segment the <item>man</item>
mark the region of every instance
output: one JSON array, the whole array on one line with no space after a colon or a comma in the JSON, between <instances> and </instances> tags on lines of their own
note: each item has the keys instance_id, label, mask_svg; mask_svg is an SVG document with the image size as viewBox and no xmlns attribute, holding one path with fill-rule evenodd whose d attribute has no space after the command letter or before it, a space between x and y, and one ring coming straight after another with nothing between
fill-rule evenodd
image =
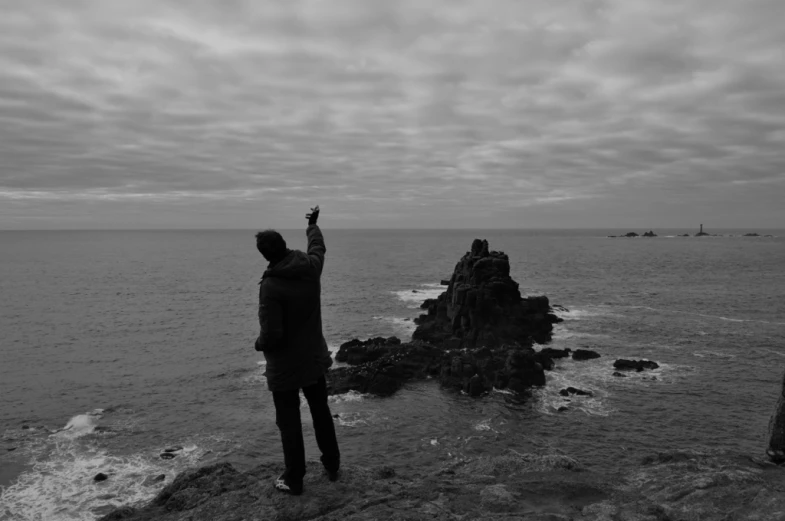
<instances>
[{"instance_id":1,"label":"man","mask_svg":"<svg viewBox=\"0 0 785 521\"><path fill-rule=\"evenodd\" d=\"M275 489L295 496L302 493L305 471L305 455L301 422L299 390L301 389L308 402L322 462L331 481L337 480L340 463L340 455L332 417L327 400L325 372L333 364L322 332L320 294L320 281L326 249L322 234L317 224L320 209L317 205L306 217L308 221L307 233L308 247L307 253L288 249L284 240L278 232L271 230L256 233L257 249L269 263L260 283L259 298L259 317L261 332L255 344L256 350L265 353L267 386L272 393L276 412L276 419L281 435L286 471L276 480Z\"/></svg>"}]
</instances>

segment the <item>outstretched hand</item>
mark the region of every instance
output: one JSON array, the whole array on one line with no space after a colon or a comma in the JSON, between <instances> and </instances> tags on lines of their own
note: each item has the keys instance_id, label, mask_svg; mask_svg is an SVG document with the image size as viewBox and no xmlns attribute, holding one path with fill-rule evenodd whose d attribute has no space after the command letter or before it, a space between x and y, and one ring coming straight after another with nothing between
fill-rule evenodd
<instances>
[{"instance_id":1,"label":"outstretched hand","mask_svg":"<svg viewBox=\"0 0 785 521\"><path fill-rule=\"evenodd\" d=\"M306 219L308 219L308 224L311 225L316 224L319 216L320 210L318 205L313 208L311 208L311 212L307 214L306 215Z\"/></svg>"}]
</instances>

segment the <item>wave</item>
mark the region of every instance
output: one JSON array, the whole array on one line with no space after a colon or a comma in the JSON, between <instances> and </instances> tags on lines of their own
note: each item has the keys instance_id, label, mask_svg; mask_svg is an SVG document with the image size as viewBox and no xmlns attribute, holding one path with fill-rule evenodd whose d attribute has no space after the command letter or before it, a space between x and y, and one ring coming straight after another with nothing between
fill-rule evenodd
<instances>
[{"instance_id":1,"label":"wave","mask_svg":"<svg viewBox=\"0 0 785 521\"><path fill-rule=\"evenodd\" d=\"M365 399L370 395L351 390L346 393L333 395L328 397L328 402L333 403L358 402Z\"/></svg>"},{"instance_id":2,"label":"wave","mask_svg":"<svg viewBox=\"0 0 785 521\"><path fill-rule=\"evenodd\" d=\"M732 322L737 322L741 323L745 322L758 323L773 325L785 325L785 322L776 322L754 319L744 319L697 313L671 309L667 309L655 308L647 306L624 306L635 309L645 309L653 311L681 314L715 319Z\"/></svg>"},{"instance_id":3,"label":"wave","mask_svg":"<svg viewBox=\"0 0 785 521\"><path fill-rule=\"evenodd\" d=\"M422 284L417 288L413 289L392 291L391 293L396 295L398 299L407 303L407 307L412 308L419 308L422 303L428 299L434 299L446 291L446 287L440 284L426 283L427 284Z\"/></svg>"},{"instance_id":4,"label":"wave","mask_svg":"<svg viewBox=\"0 0 785 521\"><path fill-rule=\"evenodd\" d=\"M192 443L171 452L177 457L170 459L161 459L158 451L146 451L123 455L112 454L109 450L96 447L95 437L104 434L96 429L95 414L81 414L73 417L63 429L49 436L32 433L24 450L29 460L27 467L10 485L0 490L0 503L4 507L0 518L22 521L37 521L50 519L87 521L92 520L122 505L138 506L147 502L165 485L171 482L176 474L195 465L209 452ZM107 477L102 481L93 480L100 473ZM94 435L85 439L88 434Z\"/></svg>"},{"instance_id":5,"label":"wave","mask_svg":"<svg viewBox=\"0 0 785 521\"><path fill-rule=\"evenodd\" d=\"M409 341L417 326L416 325L413 318L409 317L381 316L374 316L373 319L385 321L391 323L395 331L402 341Z\"/></svg>"},{"instance_id":6,"label":"wave","mask_svg":"<svg viewBox=\"0 0 785 521\"><path fill-rule=\"evenodd\" d=\"M738 356L734 354L723 353L716 351L711 351L705 350L703 351L696 351L691 354L695 357L702 358L710 357L722 359L726 359L730 360L734 359Z\"/></svg>"}]
</instances>

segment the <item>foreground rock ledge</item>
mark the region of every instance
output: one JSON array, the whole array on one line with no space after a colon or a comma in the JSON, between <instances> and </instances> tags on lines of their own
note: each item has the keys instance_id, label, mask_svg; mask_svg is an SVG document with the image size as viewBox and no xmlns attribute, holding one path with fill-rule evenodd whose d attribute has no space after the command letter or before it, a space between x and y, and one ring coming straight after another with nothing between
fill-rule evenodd
<instances>
[{"instance_id":1,"label":"foreground rock ledge","mask_svg":"<svg viewBox=\"0 0 785 521\"><path fill-rule=\"evenodd\" d=\"M319 473L319 463L311 460L303 496L287 496L273 490L272 482L282 469L279 465L263 464L248 472L239 472L226 462L182 473L152 501L142 508L120 508L103 517L100 521L161 521L364 520L429 520L626 521L757 521L785 519L785 468L759 462L744 456L714 452L682 451L662 453L647 458L624 476L605 476L586 470L574 459L556 454L536 455L509 450L505 455L444 464L438 468L399 473L392 467L365 468L351 465L345 466L338 482L332 483Z\"/></svg>"}]
</instances>

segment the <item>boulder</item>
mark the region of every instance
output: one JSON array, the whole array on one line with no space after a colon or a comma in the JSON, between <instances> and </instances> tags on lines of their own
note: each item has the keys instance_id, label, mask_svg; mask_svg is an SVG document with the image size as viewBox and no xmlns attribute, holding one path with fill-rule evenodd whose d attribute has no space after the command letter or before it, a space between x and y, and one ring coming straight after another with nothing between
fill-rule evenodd
<instances>
[{"instance_id":1,"label":"boulder","mask_svg":"<svg viewBox=\"0 0 785 521\"><path fill-rule=\"evenodd\" d=\"M401 340L393 336L388 338L378 337L368 339L364 341L355 338L342 344L335 355L335 361L344 362L354 365L360 364L376 360L385 354L389 352L392 347L400 345Z\"/></svg>"},{"instance_id":2,"label":"boulder","mask_svg":"<svg viewBox=\"0 0 785 521\"><path fill-rule=\"evenodd\" d=\"M457 263L445 291L438 298L426 300L420 307L428 312L419 316L415 321L417 328L413 335L413 339L424 341L434 345L464 348L493 347L504 345L531 346L533 342L544 343L550 342L553 324L562 320L553 313L547 297L539 296L522 298L518 284L510 276L510 265L508 256L502 252L489 251L488 241L474 239L470 250Z\"/></svg>"},{"instance_id":3,"label":"boulder","mask_svg":"<svg viewBox=\"0 0 785 521\"><path fill-rule=\"evenodd\" d=\"M601 355L595 351L586 349L576 349L572 354L572 359L581 361L593 359L602 357Z\"/></svg>"},{"instance_id":4,"label":"boulder","mask_svg":"<svg viewBox=\"0 0 785 521\"><path fill-rule=\"evenodd\" d=\"M108 479L108 474L98 472L94 477L93 480L95 482L100 482L104 481Z\"/></svg>"},{"instance_id":5,"label":"boulder","mask_svg":"<svg viewBox=\"0 0 785 521\"><path fill-rule=\"evenodd\" d=\"M615 369L626 370L634 370L639 372L645 369L656 369L660 366L656 362L652 361L644 360L637 360L617 359L613 365Z\"/></svg>"},{"instance_id":6,"label":"boulder","mask_svg":"<svg viewBox=\"0 0 785 521\"><path fill-rule=\"evenodd\" d=\"M585 391L571 386L564 389L560 389L559 394L562 396L569 396L573 395L584 396L593 396L593 393L589 391Z\"/></svg>"}]
</instances>

